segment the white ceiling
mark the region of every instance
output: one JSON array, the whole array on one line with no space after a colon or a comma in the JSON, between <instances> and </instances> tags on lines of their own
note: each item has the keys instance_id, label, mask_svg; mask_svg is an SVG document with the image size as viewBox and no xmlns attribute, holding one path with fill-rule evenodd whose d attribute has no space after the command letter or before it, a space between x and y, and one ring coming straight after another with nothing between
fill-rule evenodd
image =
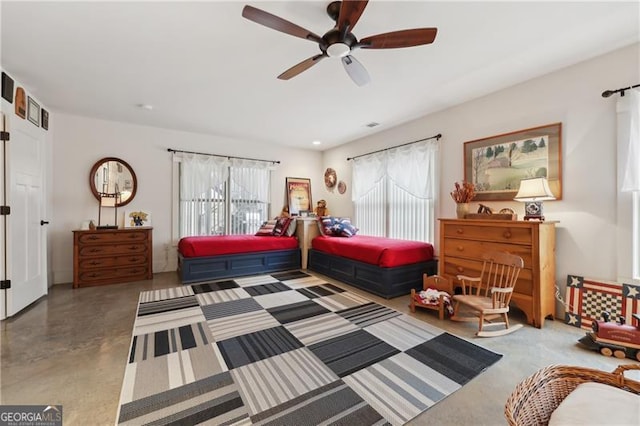
<instances>
[{"instance_id":1,"label":"white ceiling","mask_svg":"<svg viewBox=\"0 0 640 426\"><path fill-rule=\"evenodd\" d=\"M240 17L243 6L248 3L321 35L334 25L324 10L328 2L307 1L95 2L4 2L0 3L1 25L1 63L7 73L24 84L27 91L52 110L105 119L322 150L359 138L624 46L640 41L639 2L427 2L371 1L353 31L358 38L396 30L420 27L438 27L438 35L432 45L386 50L360 49L352 53L369 71L372 82L363 88L354 85L337 59L327 59L287 82L275 77L293 65L319 52L317 44L270 29ZM154 105L152 112L137 107L138 103ZM365 124L378 121L381 125L371 130ZM313 140L323 141L319 148L311 145Z\"/></svg>"}]
</instances>

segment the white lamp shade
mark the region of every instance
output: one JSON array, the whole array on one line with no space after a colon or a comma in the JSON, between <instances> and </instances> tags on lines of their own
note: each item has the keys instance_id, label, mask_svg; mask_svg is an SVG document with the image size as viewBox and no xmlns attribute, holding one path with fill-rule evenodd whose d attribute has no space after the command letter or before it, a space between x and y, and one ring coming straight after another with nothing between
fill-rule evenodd
<instances>
[{"instance_id":1,"label":"white lamp shade","mask_svg":"<svg viewBox=\"0 0 640 426\"><path fill-rule=\"evenodd\" d=\"M515 200L525 202L536 201L555 200L555 198L549 187L547 179L542 177L540 178L522 179L521 181L519 190L514 199Z\"/></svg>"}]
</instances>

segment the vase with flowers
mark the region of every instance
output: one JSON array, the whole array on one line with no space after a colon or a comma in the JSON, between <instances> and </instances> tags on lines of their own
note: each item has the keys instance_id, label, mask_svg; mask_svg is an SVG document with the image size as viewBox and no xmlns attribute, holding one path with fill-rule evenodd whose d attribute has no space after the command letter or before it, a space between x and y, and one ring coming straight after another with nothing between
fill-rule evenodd
<instances>
[{"instance_id":1,"label":"vase with flowers","mask_svg":"<svg viewBox=\"0 0 640 426\"><path fill-rule=\"evenodd\" d=\"M456 212L457 218L461 219L465 218L465 216L469 211L469 204L471 200L475 197L475 189L473 183L464 181L461 183L455 182L455 188L450 194L452 198L456 203Z\"/></svg>"}]
</instances>

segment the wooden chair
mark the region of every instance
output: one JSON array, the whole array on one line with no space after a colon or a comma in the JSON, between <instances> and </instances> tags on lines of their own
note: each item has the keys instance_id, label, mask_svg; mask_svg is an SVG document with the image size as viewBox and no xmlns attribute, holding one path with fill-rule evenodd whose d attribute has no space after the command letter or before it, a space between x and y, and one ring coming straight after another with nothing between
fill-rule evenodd
<instances>
[{"instance_id":1,"label":"wooden chair","mask_svg":"<svg viewBox=\"0 0 640 426\"><path fill-rule=\"evenodd\" d=\"M453 295L453 291L452 284L450 280L441 276L437 275L428 276L427 274L423 274L423 290L427 290L430 287L439 291L446 292L451 296ZM446 305L445 307L444 295L439 295L439 302L436 304L432 304L420 303L416 298L416 290L411 288L411 295L410 308L411 312L415 312L415 308L419 307L438 311L439 319L443 321Z\"/></svg>"},{"instance_id":2,"label":"wooden chair","mask_svg":"<svg viewBox=\"0 0 640 426\"><path fill-rule=\"evenodd\" d=\"M487 252L483 257L483 267L479 277L470 277L458 274L457 278L462 284L462 294L453 296L454 306L454 315L450 318L455 321L479 321L478 337L490 337L508 334L522 327L521 323L510 327L508 319L509 305L517 279L524 264L523 259L519 256L504 252ZM485 325L497 326L497 324L506 328L490 331L482 330ZM460 311L463 306L467 311L471 310L472 316L461 316ZM490 322L497 318L502 320L499 322Z\"/></svg>"}]
</instances>

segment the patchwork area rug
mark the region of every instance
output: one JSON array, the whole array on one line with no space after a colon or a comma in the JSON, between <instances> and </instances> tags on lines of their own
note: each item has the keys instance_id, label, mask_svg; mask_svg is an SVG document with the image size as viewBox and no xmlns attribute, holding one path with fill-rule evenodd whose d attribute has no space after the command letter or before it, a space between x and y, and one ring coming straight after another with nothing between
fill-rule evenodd
<instances>
[{"instance_id":1,"label":"patchwork area rug","mask_svg":"<svg viewBox=\"0 0 640 426\"><path fill-rule=\"evenodd\" d=\"M122 387L118 419L118 424L190 424L205 423L219 425L310 425L325 424L364 425L403 424L460 388L503 356L456 337L428 324L371 301L303 272L295 271L193 285L141 293L128 362Z\"/></svg>"},{"instance_id":2,"label":"patchwork area rug","mask_svg":"<svg viewBox=\"0 0 640 426\"><path fill-rule=\"evenodd\" d=\"M568 275L567 279L565 311L565 322L570 325L591 331L591 325L593 321L602 320L602 313L605 311L609 312L612 321L616 321L621 317L625 318L626 324L635 324L631 316L635 313L640 314L640 286L622 283L591 279L575 275Z\"/></svg>"}]
</instances>

